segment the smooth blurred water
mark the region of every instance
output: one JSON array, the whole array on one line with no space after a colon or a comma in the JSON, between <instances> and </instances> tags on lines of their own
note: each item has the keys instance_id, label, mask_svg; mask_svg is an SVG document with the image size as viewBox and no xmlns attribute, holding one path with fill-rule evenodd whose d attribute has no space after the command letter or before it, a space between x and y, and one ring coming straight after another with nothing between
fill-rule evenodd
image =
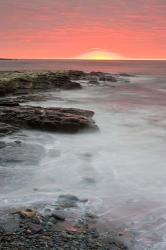
<instances>
[{"instance_id":1,"label":"smooth blurred water","mask_svg":"<svg viewBox=\"0 0 166 250\"><path fill-rule=\"evenodd\" d=\"M47 133L35 131L22 131L17 134L5 138L6 141L20 140L24 142L42 146L45 150L37 165L30 164L10 163L0 168L0 177L3 182L1 186L0 202L1 206L28 204L39 201L53 202L59 194L70 193L89 200L88 206L99 215L102 223L109 227L111 225L124 233L124 237L131 243L131 250L155 249L160 250L166 249L166 152L165 148L166 142L166 81L164 77L144 76L130 77L130 83L122 82L115 87L92 87L84 86L83 90L51 92L52 99L46 102L28 103L45 107L51 106L72 107L95 110L94 118L101 132L89 133L70 134Z\"/></svg>"}]
</instances>

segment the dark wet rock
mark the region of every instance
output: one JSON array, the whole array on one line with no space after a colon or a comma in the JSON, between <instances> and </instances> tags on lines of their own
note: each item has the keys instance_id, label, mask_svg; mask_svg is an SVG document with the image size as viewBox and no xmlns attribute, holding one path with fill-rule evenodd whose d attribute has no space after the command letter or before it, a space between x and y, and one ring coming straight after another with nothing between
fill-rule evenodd
<instances>
[{"instance_id":1,"label":"dark wet rock","mask_svg":"<svg viewBox=\"0 0 166 250\"><path fill-rule=\"evenodd\" d=\"M0 136L8 135L18 131L18 127L10 125L6 123L2 122L0 122Z\"/></svg>"},{"instance_id":2,"label":"dark wet rock","mask_svg":"<svg viewBox=\"0 0 166 250\"><path fill-rule=\"evenodd\" d=\"M28 228L26 232L29 234L37 234L43 231L44 230L42 226L43 225L31 223L28 225Z\"/></svg>"},{"instance_id":3,"label":"dark wet rock","mask_svg":"<svg viewBox=\"0 0 166 250\"><path fill-rule=\"evenodd\" d=\"M102 85L103 87L103 82L116 82L118 81L118 77L117 76L106 73L98 72L92 72L88 74L87 72L86 76L82 79L88 81L87 83L90 85Z\"/></svg>"},{"instance_id":4,"label":"dark wet rock","mask_svg":"<svg viewBox=\"0 0 166 250\"><path fill-rule=\"evenodd\" d=\"M69 194L65 194L67 195L60 195L58 198L58 200L62 201L61 200L63 201L64 199L65 201L68 200L76 202L80 201L78 200L80 199L76 196Z\"/></svg>"},{"instance_id":5,"label":"dark wet rock","mask_svg":"<svg viewBox=\"0 0 166 250\"><path fill-rule=\"evenodd\" d=\"M79 83L71 81L69 76L65 73L67 72L56 72L58 73L48 72L50 73L45 73L37 75L38 76L33 79L33 87L36 88L42 89L43 88L48 89L46 88L51 88L68 89L80 89L81 87L81 85Z\"/></svg>"},{"instance_id":6,"label":"dark wet rock","mask_svg":"<svg viewBox=\"0 0 166 250\"><path fill-rule=\"evenodd\" d=\"M16 100L20 103L32 101L36 102L41 101L45 101L49 99L51 97L47 95L45 96L46 95L41 95L37 94L39 95L25 95L17 97Z\"/></svg>"},{"instance_id":7,"label":"dark wet rock","mask_svg":"<svg viewBox=\"0 0 166 250\"><path fill-rule=\"evenodd\" d=\"M83 156L89 160L89 159L93 157L93 154L91 153L84 153Z\"/></svg>"},{"instance_id":8,"label":"dark wet rock","mask_svg":"<svg viewBox=\"0 0 166 250\"><path fill-rule=\"evenodd\" d=\"M60 100L60 101L63 100L62 98L53 96L50 94L45 94L42 93L38 94L29 94L16 96L8 97L1 99L0 100L0 106L19 106L20 103L31 102L38 102L45 101L53 99Z\"/></svg>"},{"instance_id":9,"label":"dark wet rock","mask_svg":"<svg viewBox=\"0 0 166 250\"><path fill-rule=\"evenodd\" d=\"M15 94L19 95L36 93L38 91L46 91L54 89L67 89L65 90L81 89L82 87L78 80L84 80L89 81L89 84L98 84L98 81L109 82L117 82L120 77L126 77L131 75L124 73L119 74L115 74L99 72L94 72L86 73L82 71L68 70L70 71L46 72L41 73L37 72L5 72L0 74L0 96L4 96L8 94Z\"/></svg>"},{"instance_id":10,"label":"dark wet rock","mask_svg":"<svg viewBox=\"0 0 166 250\"><path fill-rule=\"evenodd\" d=\"M54 72L49 72L47 73L41 73L37 75L30 80L32 80L33 88L41 89L44 88L60 88L65 89L67 84L67 89L68 89L71 82L71 88L72 86L72 82L70 80L69 76L62 72L52 73Z\"/></svg>"},{"instance_id":11,"label":"dark wet rock","mask_svg":"<svg viewBox=\"0 0 166 250\"><path fill-rule=\"evenodd\" d=\"M18 140L17 140L15 141L14 142L14 143L19 144L23 143L22 142Z\"/></svg>"},{"instance_id":12,"label":"dark wet rock","mask_svg":"<svg viewBox=\"0 0 166 250\"><path fill-rule=\"evenodd\" d=\"M72 133L77 132L82 129L98 129L91 117L93 116L94 112L87 110L75 109L71 108L45 108L29 106L20 106L8 107L0 106L0 119L2 122L16 126L20 128L26 128L42 130L49 131L55 131ZM0 132L3 132L3 129L0 129Z\"/></svg>"},{"instance_id":13,"label":"dark wet rock","mask_svg":"<svg viewBox=\"0 0 166 250\"><path fill-rule=\"evenodd\" d=\"M37 90L46 90L55 88L58 89L79 89L82 87L79 83L71 81L69 75L64 72L58 72L52 73L54 72L36 73L27 73L21 72L16 74L16 72L14 72L7 75L7 74L2 75L0 79L0 96L3 96L9 94L25 94L33 92Z\"/></svg>"},{"instance_id":14,"label":"dark wet rock","mask_svg":"<svg viewBox=\"0 0 166 250\"><path fill-rule=\"evenodd\" d=\"M0 93L0 97L4 97L6 94L6 92L5 87L4 89L1 85Z\"/></svg>"},{"instance_id":15,"label":"dark wet rock","mask_svg":"<svg viewBox=\"0 0 166 250\"><path fill-rule=\"evenodd\" d=\"M85 72L76 70L69 70L68 72L67 70L67 74L71 79L75 80L78 80L85 76L87 74Z\"/></svg>"},{"instance_id":16,"label":"dark wet rock","mask_svg":"<svg viewBox=\"0 0 166 250\"><path fill-rule=\"evenodd\" d=\"M0 102L0 106L10 106L8 107L13 106L19 106L19 103L16 101L12 99L1 99Z\"/></svg>"},{"instance_id":17,"label":"dark wet rock","mask_svg":"<svg viewBox=\"0 0 166 250\"><path fill-rule=\"evenodd\" d=\"M65 84L63 88L67 90L67 89L70 90L77 89L81 89L82 88L80 84L81 83L73 82L69 82Z\"/></svg>"},{"instance_id":18,"label":"dark wet rock","mask_svg":"<svg viewBox=\"0 0 166 250\"><path fill-rule=\"evenodd\" d=\"M104 75L104 73L102 72L97 72L93 71L88 74L92 76L96 76L100 77Z\"/></svg>"},{"instance_id":19,"label":"dark wet rock","mask_svg":"<svg viewBox=\"0 0 166 250\"><path fill-rule=\"evenodd\" d=\"M96 180L93 178L87 177L82 180L88 184L92 184L96 183Z\"/></svg>"},{"instance_id":20,"label":"dark wet rock","mask_svg":"<svg viewBox=\"0 0 166 250\"><path fill-rule=\"evenodd\" d=\"M115 76L109 75L104 75L100 77L99 80L102 81L116 82L117 82L117 78Z\"/></svg>"},{"instance_id":21,"label":"dark wet rock","mask_svg":"<svg viewBox=\"0 0 166 250\"><path fill-rule=\"evenodd\" d=\"M56 205L59 207L67 208L76 207L77 207L77 202L80 200L76 197L71 195L60 195L58 198Z\"/></svg>"},{"instance_id":22,"label":"dark wet rock","mask_svg":"<svg viewBox=\"0 0 166 250\"><path fill-rule=\"evenodd\" d=\"M92 79L88 81L88 84L93 85L98 85L99 83L97 79Z\"/></svg>"},{"instance_id":23,"label":"dark wet rock","mask_svg":"<svg viewBox=\"0 0 166 250\"><path fill-rule=\"evenodd\" d=\"M119 76L126 77L133 77L134 75L126 73L119 73Z\"/></svg>"},{"instance_id":24,"label":"dark wet rock","mask_svg":"<svg viewBox=\"0 0 166 250\"><path fill-rule=\"evenodd\" d=\"M52 100L64 101L64 99L60 97L56 96L57 97L50 95L52 94L47 94L42 93L38 94L29 94L9 97L3 98L3 101L1 105L1 102L2 98L0 101L0 106L15 106L19 106L19 104L29 102L41 102L45 101ZM3 102L7 104L3 105ZM9 105L8 104L9 102Z\"/></svg>"},{"instance_id":25,"label":"dark wet rock","mask_svg":"<svg viewBox=\"0 0 166 250\"><path fill-rule=\"evenodd\" d=\"M55 73L49 72L51 73L46 73L37 75L33 80L32 82L33 84L33 88L42 89L54 88L67 89L81 88L81 85L79 83L73 82L71 81L69 76L68 76L64 73L63 72L59 73Z\"/></svg>"},{"instance_id":26,"label":"dark wet rock","mask_svg":"<svg viewBox=\"0 0 166 250\"><path fill-rule=\"evenodd\" d=\"M3 91L4 95L17 92L17 89L28 89L32 88L32 84L31 83L28 79L20 77L11 79L4 80L0 80L0 92Z\"/></svg>"},{"instance_id":27,"label":"dark wet rock","mask_svg":"<svg viewBox=\"0 0 166 250\"><path fill-rule=\"evenodd\" d=\"M1 165L5 165L8 163L13 164L17 163L21 163L25 165L37 164L41 159L45 153L45 151L43 147L39 145L35 144L29 144L23 143L19 144L14 142L12 143L7 143L2 147L0 147L0 161Z\"/></svg>"},{"instance_id":28,"label":"dark wet rock","mask_svg":"<svg viewBox=\"0 0 166 250\"><path fill-rule=\"evenodd\" d=\"M4 102L1 103L1 100L0 102L0 106L17 106L20 104L18 103L31 102L35 102L46 101L52 98L51 97L50 95L38 94L30 94L28 95L24 95L15 97L11 97L4 99L5 102L5 99L7 104L9 103L9 105L4 105L3 104ZM17 105L14 104L16 103Z\"/></svg>"},{"instance_id":29,"label":"dark wet rock","mask_svg":"<svg viewBox=\"0 0 166 250\"><path fill-rule=\"evenodd\" d=\"M65 221L65 217L61 212L58 211L54 212L49 216L55 218L56 220Z\"/></svg>"},{"instance_id":30,"label":"dark wet rock","mask_svg":"<svg viewBox=\"0 0 166 250\"><path fill-rule=\"evenodd\" d=\"M73 195L68 194L66 195L61 195L59 196L55 205L55 207L62 208L60 207L66 208L70 208L79 206L78 205L78 203L83 202L83 203L89 201L86 199L80 199L77 197Z\"/></svg>"}]
</instances>

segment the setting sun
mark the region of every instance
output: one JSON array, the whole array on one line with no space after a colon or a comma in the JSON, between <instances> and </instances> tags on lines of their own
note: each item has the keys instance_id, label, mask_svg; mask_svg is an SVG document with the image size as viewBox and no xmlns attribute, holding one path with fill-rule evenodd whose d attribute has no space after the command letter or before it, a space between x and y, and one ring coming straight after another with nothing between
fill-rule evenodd
<instances>
[{"instance_id":1,"label":"setting sun","mask_svg":"<svg viewBox=\"0 0 166 250\"><path fill-rule=\"evenodd\" d=\"M101 50L97 49L99 50L93 50L89 52L82 54L74 58L74 59L78 59L93 60L112 60L127 59L122 56L118 54L105 50Z\"/></svg>"}]
</instances>

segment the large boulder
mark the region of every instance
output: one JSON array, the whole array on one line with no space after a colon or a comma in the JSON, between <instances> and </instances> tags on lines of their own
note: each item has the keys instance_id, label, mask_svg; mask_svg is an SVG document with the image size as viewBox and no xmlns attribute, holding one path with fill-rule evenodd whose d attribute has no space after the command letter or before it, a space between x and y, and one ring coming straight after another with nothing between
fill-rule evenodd
<instances>
[{"instance_id":1,"label":"large boulder","mask_svg":"<svg viewBox=\"0 0 166 250\"><path fill-rule=\"evenodd\" d=\"M12 106L14 107L6 106L0 106L0 121L21 128L26 128L43 130L48 131L71 132L77 132L83 129L96 129L97 127L92 119L94 113L93 111L85 110L70 108L47 108L28 106Z\"/></svg>"}]
</instances>

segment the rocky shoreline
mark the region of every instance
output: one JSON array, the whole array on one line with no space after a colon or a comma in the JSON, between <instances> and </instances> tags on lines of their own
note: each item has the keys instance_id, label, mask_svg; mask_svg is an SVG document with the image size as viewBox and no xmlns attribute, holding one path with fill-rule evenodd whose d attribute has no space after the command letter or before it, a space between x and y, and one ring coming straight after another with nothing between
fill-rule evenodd
<instances>
[{"instance_id":1,"label":"rocky shoreline","mask_svg":"<svg viewBox=\"0 0 166 250\"><path fill-rule=\"evenodd\" d=\"M80 89L81 87L82 86L78 83L73 81L72 82L70 78L66 73L60 72L53 73L53 72L40 73L28 72L0 72L0 96L5 96L9 94L29 94L33 92L37 92L41 90L56 89Z\"/></svg>"},{"instance_id":2,"label":"rocky shoreline","mask_svg":"<svg viewBox=\"0 0 166 250\"><path fill-rule=\"evenodd\" d=\"M114 74L99 72L93 72L87 73L80 71L75 71L71 70L69 71L47 72L23 72L19 71L7 72L0 72L0 97L6 96L12 94L17 95L21 95L35 93L40 91L61 90L72 90L81 89L82 85L77 81L85 81L89 85L106 85L118 83L119 81L123 80L123 82L128 82L128 77L133 76L125 73L118 74Z\"/></svg>"},{"instance_id":3,"label":"rocky shoreline","mask_svg":"<svg viewBox=\"0 0 166 250\"><path fill-rule=\"evenodd\" d=\"M31 72L0 72L0 137L17 132L21 129L32 129L44 131L70 133L77 133L81 131L97 131L99 129L92 118L94 115L94 111L71 108L59 108L61 107L47 108L37 107L20 104L25 102L46 100L50 98L49 94L45 94L45 91L74 90L80 89L83 87L80 82L86 82L89 86L93 85L98 86L105 84L111 87L122 78L125 78L130 75L114 75L97 72L86 73L81 71L68 71L64 72L47 72L43 73ZM53 209L46 209L42 204L42 212L40 206L25 207L18 209L13 208L1 211L0 215L0 249L58 249L103 249L118 250L127 249L124 245L120 243L115 234L107 233L102 234L98 232L94 222L97 218L91 214L86 214L74 221L68 220L68 215L72 209L77 207L79 203L86 203L88 200L83 200L71 195L60 195ZM24 160L28 161L29 157L27 153L25 159L24 150L29 153L29 150L33 151L33 162L37 162L40 157L40 148L29 147L25 144L19 141L11 143L6 143L0 140L0 161L2 165L7 161L11 162L15 160L21 164Z\"/></svg>"},{"instance_id":4,"label":"rocky shoreline","mask_svg":"<svg viewBox=\"0 0 166 250\"><path fill-rule=\"evenodd\" d=\"M78 218L74 219L69 216L72 211L72 216L73 218L73 213L72 209L77 207L79 203L86 203L88 200L81 200L75 196L71 195L60 195L54 205L54 208L44 208L40 206L37 208L22 208L21 210L13 209L9 211L7 216L0 219L0 249L45 249L64 249L68 250L77 249L85 249L89 250L93 249L112 250L123 250L127 249L119 240L116 234L107 232L99 233L96 226L97 217L90 213L86 213Z\"/></svg>"},{"instance_id":5,"label":"rocky shoreline","mask_svg":"<svg viewBox=\"0 0 166 250\"><path fill-rule=\"evenodd\" d=\"M22 128L35 129L49 131L64 132L71 133L86 129L97 130L98 128L92 118L94 114L93 111L73 109L51 108L45 108L29 106L23 106L19 104L25 102L46 100L50 98L49 94L45 94L46 91L75 90L83 88L81 82L85 83L89 86L100 86L115 87L113 84L117 83L123 79L123 81L129 81L125 79L131 75L126 74L115 75L99 72L95 72L87 73L80 71L49 72L17 72L0 72L0 97L1 95L0 104L0 136L10 134Z\"/></svg>"}]
</instances>

